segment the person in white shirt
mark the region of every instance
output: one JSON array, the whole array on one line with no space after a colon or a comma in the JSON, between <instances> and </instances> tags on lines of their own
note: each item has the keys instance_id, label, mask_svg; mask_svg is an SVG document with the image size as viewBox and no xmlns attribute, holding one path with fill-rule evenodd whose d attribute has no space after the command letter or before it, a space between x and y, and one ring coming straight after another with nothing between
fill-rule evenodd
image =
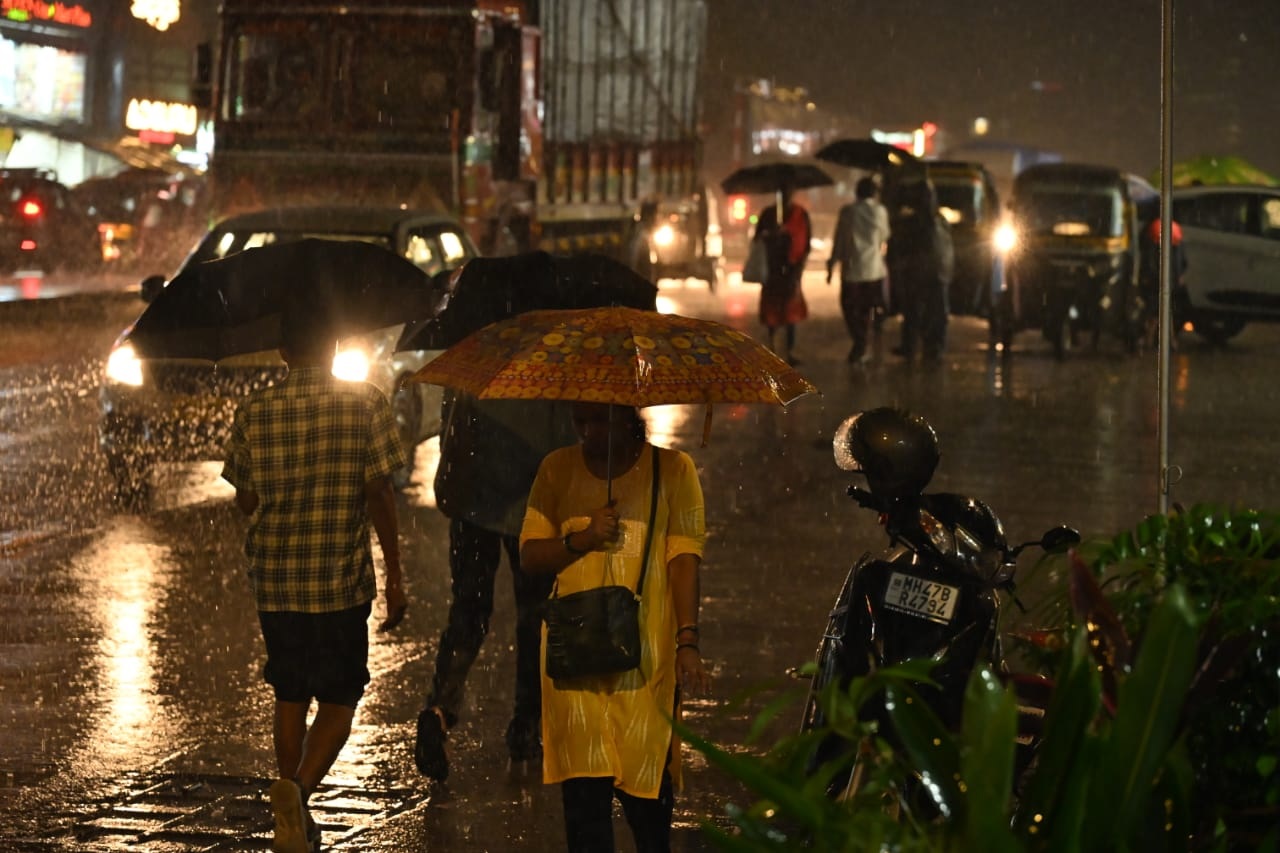
<instances>
[{"instance_id":1,"label":"person in white shirt","mask_svg":"<svg viewBox=\"0 0 1280 853\"><path fill-rule=\"evenodd\" d=\"M860 364L870 360L868 344L875 307L883 305L887 270L884 258L890 229L887 211L877 198L878 189L874 178L864 177L855 184L855 201L842 207L839 213L835 229L832 252L827 264L827 284L831 283L835 266L840 265L841 284L840 301L842 312L853 343L846 361Z\"/></svg>"}]
</instances>

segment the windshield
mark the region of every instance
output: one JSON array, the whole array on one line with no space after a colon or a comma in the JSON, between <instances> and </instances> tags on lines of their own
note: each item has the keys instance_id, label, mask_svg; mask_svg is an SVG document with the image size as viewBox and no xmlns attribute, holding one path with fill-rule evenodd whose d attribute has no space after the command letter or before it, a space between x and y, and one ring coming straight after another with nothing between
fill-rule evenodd
<instances>
[{"instance_id":1,"label":"windshield","mask_svg":"<svg viewBox=\"0 0 1280 853\"><path fill-rule=\"evenodd\" d=\"M257 17L238 22L236 34L228 40L228 55L220 113L224 122L262 124L290 129L301 140L327 130L448 131L450 114L459 101L458 83L466 69L461 53L468 37L463 20L388 16L351 22L352 26L330 27L325 20Z\"/></svg>"},{"instance_id":2,"label":"windshield","mask_svg":"<svg viewBox=\"0 0 1280 853\"><path fill-rule=\"evenodd\" d=\"M981 182L976 179L932 177L937 197L940 211L951 225L967 224L971 226L976 223L983 208L983 187Z\"/></svg>"},{"instance_id":3,"label":"windshield","mask_svg":"<svg viewBox=\"0 0 1280 853\"><path fill-rule=\"evenodd\" d=\"M1076 186L1065 187L1037 187L1030 190L1019 203L1018 210L1022 229L1032 234L1072 237L1115 237L1124 234L1124 201L1120 193L1114 189L1085 191Z\"/></svg>"}]
</instances>

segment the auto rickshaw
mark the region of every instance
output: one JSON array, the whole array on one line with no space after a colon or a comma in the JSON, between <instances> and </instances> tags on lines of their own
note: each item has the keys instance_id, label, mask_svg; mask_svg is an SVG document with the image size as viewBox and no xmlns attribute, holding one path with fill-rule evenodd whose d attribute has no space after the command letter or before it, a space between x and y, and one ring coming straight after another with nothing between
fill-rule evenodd
<instances>
[{"instance_id":1,"label":"auto rickshaw","mask_svg":"<svg viewBox=\"0 0 1280 853\"><path fill-rule=\"evenodd\" d=\"M1135 202L1135 184L1130 175L1111 167L1072 163L1052 163L1032 166L1015 176L1009 207L1014 240L1005 259L1005 279L991 316L993 342L1008 346L1017 329L1040 328L1059 359L1085 335L1096 349L1104 330L1114 331L1131 351L1137 344L1140 322L1136 311L1139 240Z\"/></svg>"},{"instance_id":2,"label":"auto rickshaw","mask_svg":"<svg viewBox=\"0 0 1280 853\"><path fill-rule=\"evenodd\" d=\"M991 302L993 267L993 236L1002 214L994 179L981 163L960 161L926 161L925 170L935 188L941 213L950 225L955 254L955 267L949 294L949 309L952 314L988 316Z\"/></svg>"}]
</instances>

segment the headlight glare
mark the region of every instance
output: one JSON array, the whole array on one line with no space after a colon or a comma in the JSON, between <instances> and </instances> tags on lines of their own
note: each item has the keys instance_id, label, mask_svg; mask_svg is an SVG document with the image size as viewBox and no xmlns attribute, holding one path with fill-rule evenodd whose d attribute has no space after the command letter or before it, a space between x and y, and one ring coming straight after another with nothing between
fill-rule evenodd
<instances>
[{"instance_id":1,"label":"headlight glare","mask_svg":"<svg viewBox=\"0 0 1280 853\"><path fill-rule=\"evenodd\" d=\"M653 232L653 239L654 246L665 247L672 245L675 239L675 232L673 228L670 224L663 224Z\"/></svg>"},{"instance_id":2,"label":"headlight glare","mask_svg":"<svg viewBox=\"0 0 1280 853\"><path fill-rule=\"evenodd\" d=\"M137 387L143 384L142 364L131 344L125 344L111 351L108 359L105 372L109 380L118 383Z\"/></svg>"},{"instance_id":3,"label":"headlight glare","mask_svg":"<svg viewBox=\"0 0 1280 853\"><path fill-rule=\"evenodd\" d=\"M334 358L331 371L336 378L353 382L366 381L370 370L370 360L368 354L360 349L347 349L338 351Z\"/></svg>"},{"instance_id":4,"label":"headlight glare","mask_svg":"<svg viewBox=\"0 0 1280 853\"><path fill-rule=\"evenodd\" d=\"M994 235L994 243L995 247L1000 253L1007 254L1013 250L1018 245L1018 235L1016 229L1011 225L1007 223L999 225Z\"/></svg>"}]
</instances>

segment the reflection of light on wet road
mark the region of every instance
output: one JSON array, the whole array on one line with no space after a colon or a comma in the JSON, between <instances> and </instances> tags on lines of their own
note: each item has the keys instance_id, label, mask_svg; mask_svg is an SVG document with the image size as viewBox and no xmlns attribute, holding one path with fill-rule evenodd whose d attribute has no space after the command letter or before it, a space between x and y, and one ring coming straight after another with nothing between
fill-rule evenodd
<instances>
[{"instance_id":1,"label":"reflection of light on wet road","mask_svg":"<svg viewBox=\"0 0 1280 853\"><path fill-rule=\"evenodd\" d=\"M94 657L99 671L87 679L98 686L98 703L92 728L85 740L90 754L79 762L90 767L104 762L133 764L146 747L167 743L158 715L155 681L155 653L152 633L153 611L166 592L159 586L169 577L163 566L169 550L145 542L153 538L136 518L118 517L77 561L88 582L79 604L90 609L100 633Z\"/></svg>"}]
</instances>

